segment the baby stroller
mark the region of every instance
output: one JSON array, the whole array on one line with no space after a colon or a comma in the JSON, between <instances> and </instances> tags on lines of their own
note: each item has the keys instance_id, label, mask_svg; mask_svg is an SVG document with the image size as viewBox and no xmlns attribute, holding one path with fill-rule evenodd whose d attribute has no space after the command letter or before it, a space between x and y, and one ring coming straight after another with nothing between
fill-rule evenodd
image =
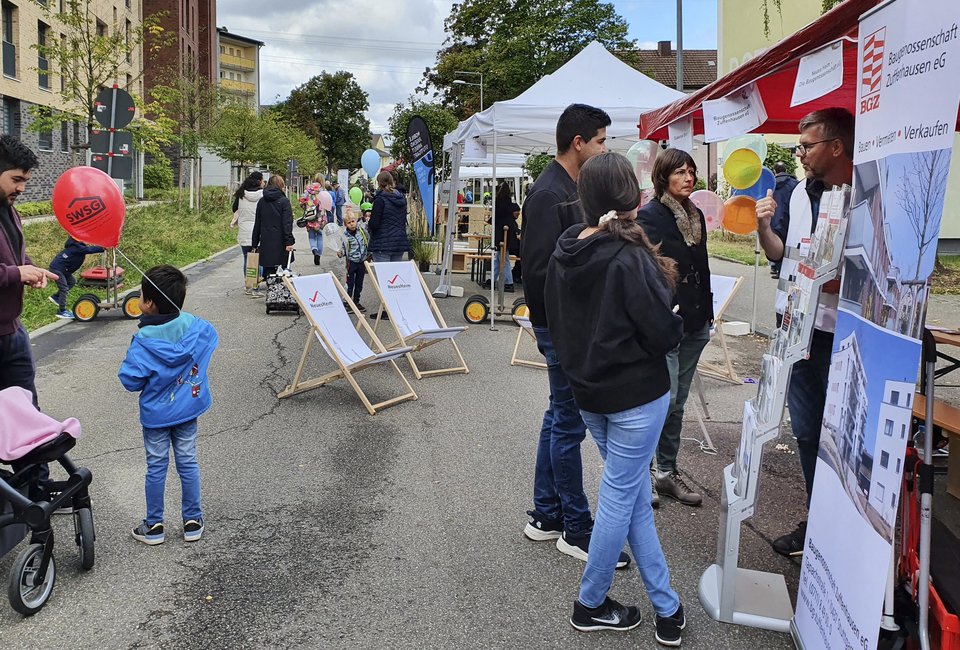
<instances>
[{"instance_id":1,"label":"baby stroller","mask_svg":"<svg viewBox=\"0 0 960 650\"><path fill-rule=\"evenodd\" d=\"M66 454L75 444L80 434L80 423L73 417L61 423L33 408L31 393L19 386L0 390L0 462L10 466L10 471L0 468L0 556L12 549L30 532L30 542L17 556L9 572L8 595L12 608L23 615L32 615L42 609L50 596L55 582L56 566L53 555L54 537L51 521L52 514L63 507L72 509L75 536L74 540L79 549L81 569L87 570L93 568L95 535L88 487L93 479L89 469L75 466ZM69 474L65 481L47 481L46 463L56 462Z\"/></svg>"}]
</instances>

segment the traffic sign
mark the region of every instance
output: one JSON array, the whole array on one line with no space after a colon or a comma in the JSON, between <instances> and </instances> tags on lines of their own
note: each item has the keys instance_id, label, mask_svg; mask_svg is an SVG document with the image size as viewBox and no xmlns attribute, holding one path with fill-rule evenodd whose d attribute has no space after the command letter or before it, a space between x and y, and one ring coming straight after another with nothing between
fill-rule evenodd
<instances>
[{"instance_id":1,"label":"traffic sign","mask_svg":"<svg viewBox=\"0 0 960 650\"><path fill-rule=\"evenodd\" d=\"M130 124L136 111L136 107L132 96L124 90L116 87L103 89L98 95L94 103L94 116L99 123L106 128L113 128L118 129L123 128Z\"/></svg>"}]
</instances>

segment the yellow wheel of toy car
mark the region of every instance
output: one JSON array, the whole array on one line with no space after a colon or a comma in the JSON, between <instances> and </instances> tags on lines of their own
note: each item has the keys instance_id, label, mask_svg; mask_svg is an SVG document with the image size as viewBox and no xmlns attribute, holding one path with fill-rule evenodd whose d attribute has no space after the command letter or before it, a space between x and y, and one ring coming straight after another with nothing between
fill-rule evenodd
<instances>
[{"instance_id":1,"label":"yellow wheel of toy car","mask_svg":"<svg viewBox=\"0 0 960 650\"><path fill-rule=\"evenodd\" d=\"M465 319L472 324L479 324L484 322L489 316L489 306L488 301L485 297L478 294L474 294L467 299L463 308L463 314Z\"/></svg>"},{"instance_id":2,"label":"yellow wheel of toy car","mask_svg":"<svg viewBox=\"0 0 960 650\"><path fill-rule=\"evenodd\" d=\"M124 316L129 319L135 319L139 318L141 314L140 299L141 295L139 291L130 292L123 300L122 305L122 311Z\"/></svg>"},{"instance_id":3,"label":"yellow wheel of toy car","mask_svg":"<svg viewBox=\"0 0 960 650\"><path fill-rule=\"evenodd\" d=\"M524 298L518 298L513 304L511 314L515 317L529 317L529 309L527 306Z\"/></svg>"},{"instance_id":4,"label":"yellow wheel of toy car","mask_svg":"<svg viewBox=\"0 0 960 650\"><path fill-rule=\"evenodd\" d=\"M98 314L100 310L100 300L95 294L84 294L73 304L73 313L76 320L83 322L88 322L93 320Z\"/></svg>"}]
</instances>

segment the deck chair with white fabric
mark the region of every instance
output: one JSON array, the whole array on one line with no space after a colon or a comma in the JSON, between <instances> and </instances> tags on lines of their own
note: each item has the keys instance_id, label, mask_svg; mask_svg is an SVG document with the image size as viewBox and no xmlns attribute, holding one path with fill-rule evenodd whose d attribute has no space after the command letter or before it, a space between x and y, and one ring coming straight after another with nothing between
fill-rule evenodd
<instances>
[{"instance_id":1,"label":"deck chair with white fabric","mask_svg":"<svg viewBox=\"0 0 960 650\"><path fill-rule=\"evenodd\" d=\"M341 378L345 379L356 393L371 416L379 410L409 400L417 400L417 395L396 364L395 359L411 352L411 346L387 350L367 324L355 305L350 301L341 283L330 272L282 279L311 323L305 346L291 384L277 395L280 399L319 387ZM358 372L382 364L388 364L396 373L406 391L399 396L372 404L353 376ZM313 379L302 379L305 364L315 339L339 369ZM365 328L373 348L364 341L360 334L360 328ZM354 326L346 307L345 301L356 317L358 325Z\"/></svg>"},{"instance_id":2,"label":"deck chair with white fabric","mask_svg":"<svg viewBox=\"0 0 960 650\"><path fill-rule=\"evenodd\" d=\"M514 315L513 319L519 327L518 333L510 363L512 365L517 365L543 369L547 369L547 364L542 361L523 358L519 356L521 342L525 336L528 337L536 344L536 339L528 313L527 311L522 314Z\"/></svg>"},{"instance_id":3,"label":"deck chair with white fabric","mask_svg":"<svg viewBox=\"0 0 960 650\"><path fill-rule=\"evenodd\" d=\"M374 332L382 320L387 320L394 330L397 337L396 341L387 345L388 349L409 346L413 348L406 356L417 379L432 376L470 372L454 339L457 335L466 330L465 326L448 327L414 260L413 261L366 263L367 272L374 278L374 286L381 302L376 318ZM413 355L426 347L447 341L451 344L458 365L430 370L420 370Z\"/></svg>"},{"instance_id":4,"label":"deck chair with white fabric","mask_svg":"<svg viewBox=\"0 0 960 650\"><path fill-rule=\"evenodd\" d=\"M737 385L741 384L741 380L734 370L732 364L731 357L723 331L723 316L743 280L742 276L735 277L711 274L711 290L713 295L714 327L710 340L716 339L720 344L723 357L722 366L701 359L698 363L698 373L702 375Z\"/></svg>"}]
</instances>

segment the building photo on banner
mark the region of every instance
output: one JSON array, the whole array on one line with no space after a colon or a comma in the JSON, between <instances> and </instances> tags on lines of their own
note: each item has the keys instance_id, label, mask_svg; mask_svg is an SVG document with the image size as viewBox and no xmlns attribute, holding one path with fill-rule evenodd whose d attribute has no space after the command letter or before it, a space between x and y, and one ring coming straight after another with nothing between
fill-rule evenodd
<instances>
[{"instance_id":1,"label":"building photo on banner","mask_svg":"<svg viewBox=\"0 0 960 650\"><path fill-rule=\"evenodd\" d=\"M960 90L960 4L953 0L931 0L918 12L917 2L896 0L861 18L858 57L861 67L858 85L854 162L855 177L841 279L840 300L819 453L810 510L794 626L802 648L876 648L893 545L903 468L921 352L921 335L947 186Z\"/></svg>"}]
</instances>

